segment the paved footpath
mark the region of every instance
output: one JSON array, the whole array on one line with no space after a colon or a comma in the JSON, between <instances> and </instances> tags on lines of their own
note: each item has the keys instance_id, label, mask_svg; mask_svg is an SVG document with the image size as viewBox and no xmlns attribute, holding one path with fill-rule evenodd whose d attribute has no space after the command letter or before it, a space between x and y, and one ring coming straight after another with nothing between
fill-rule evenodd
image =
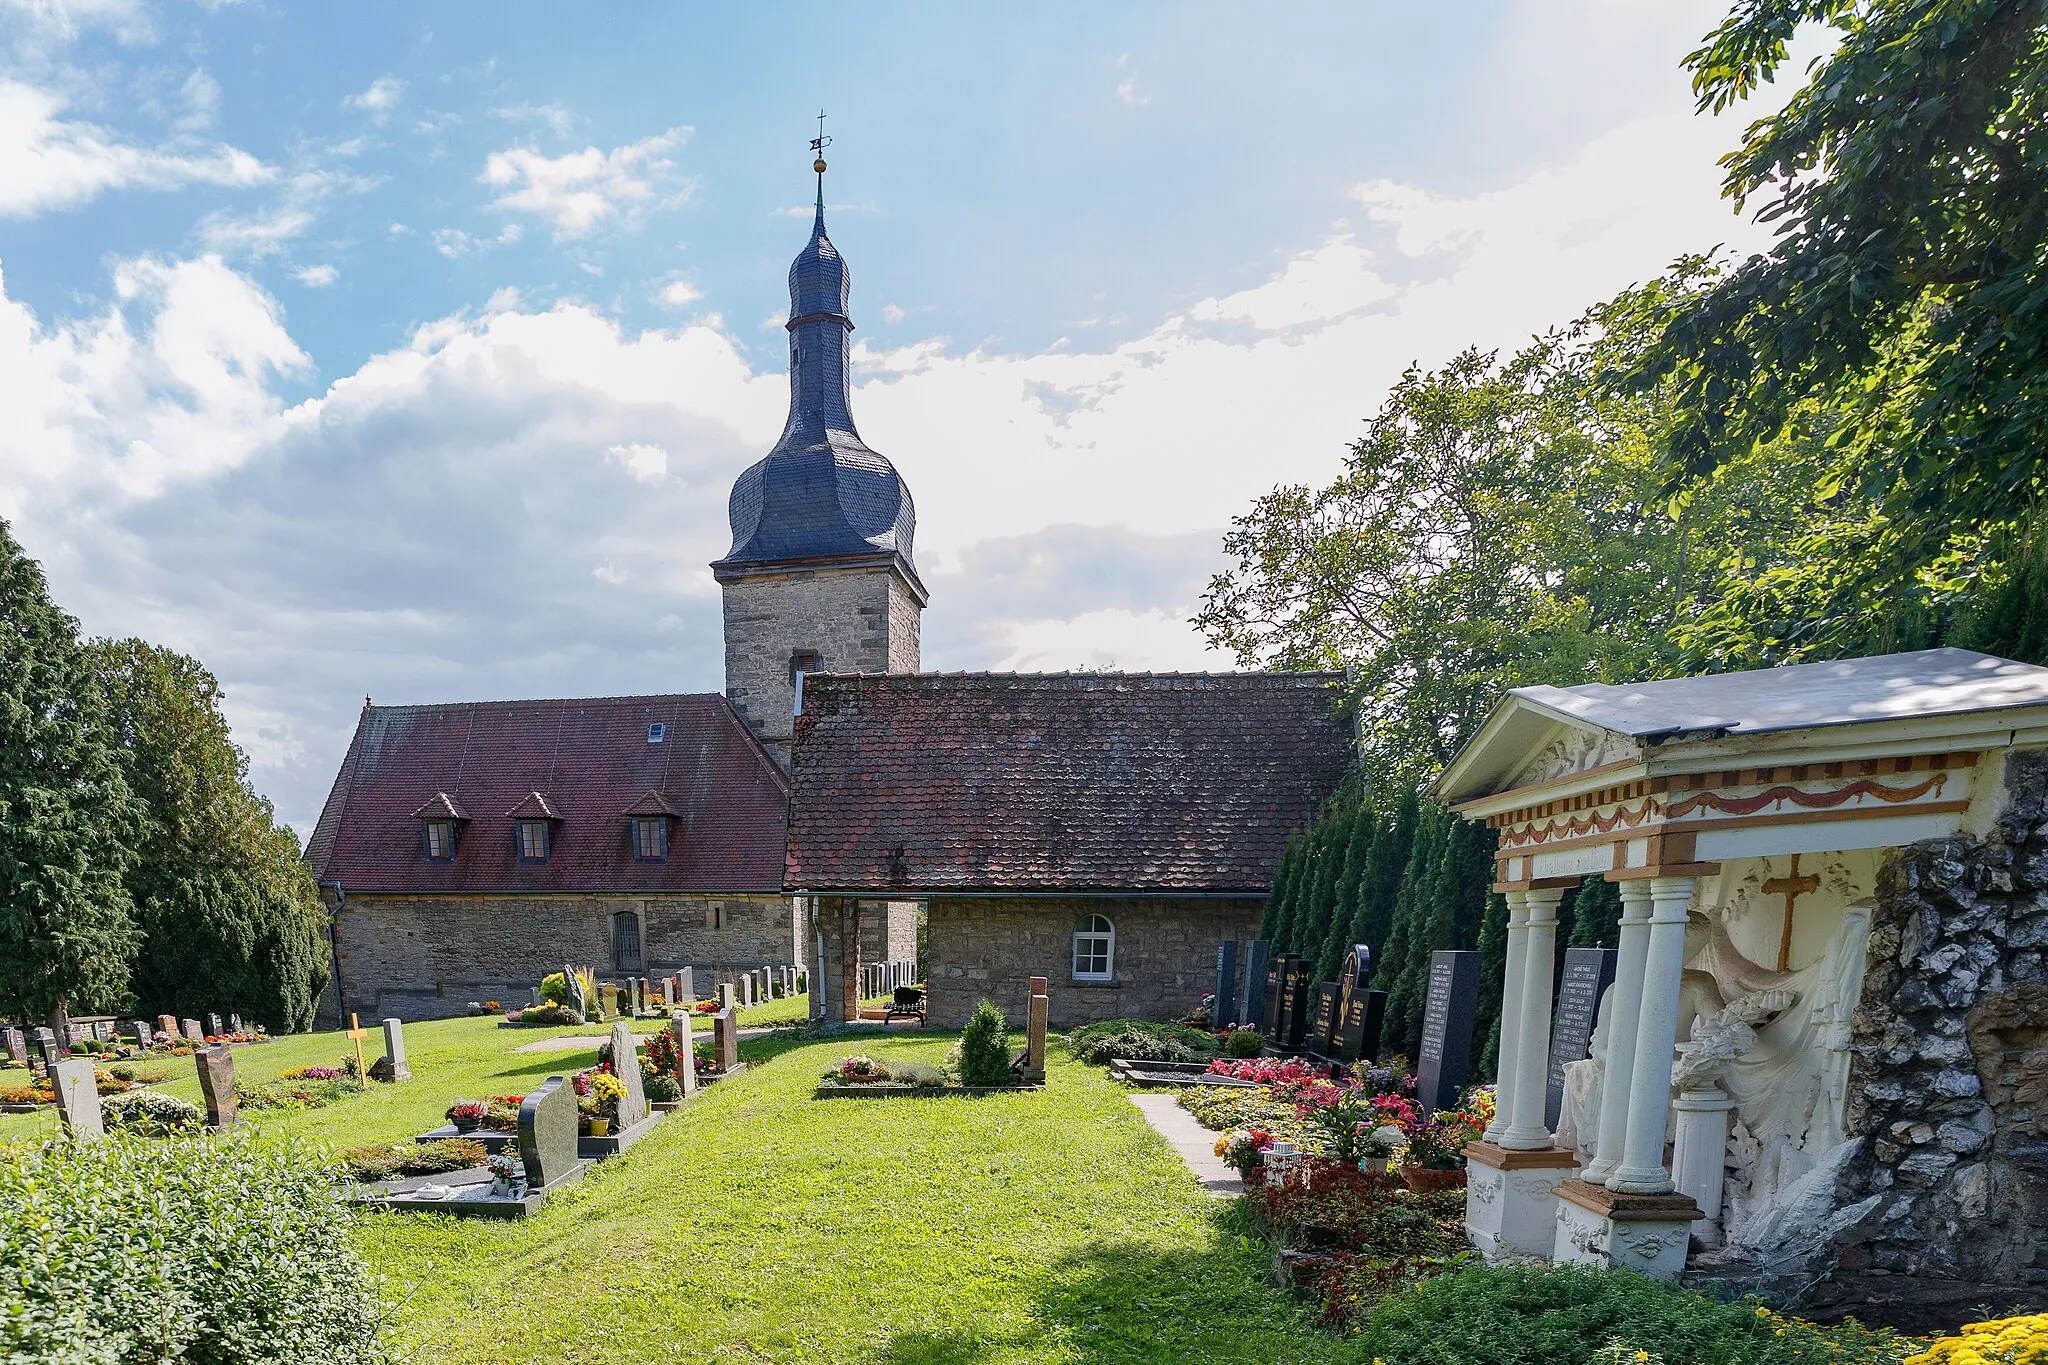
<instances>
[{"instance_id":1,"label":"paved footpath","mask_svg":"<svg viewBox=\"0 0 2048 1365\"><path fill-rule=\"evenodd\" d=\"M1238 1173L1213 1152L1217 1134L1205 1128L1187 1111L1179 1106L1175 1094L1134 1093L1127 1096L1140 1110L1146 1120L1175 1150L1208 1194L1216 1198L1233 1197L1243 1192L1243 1185Z\"/></svg>"}]
</instances>

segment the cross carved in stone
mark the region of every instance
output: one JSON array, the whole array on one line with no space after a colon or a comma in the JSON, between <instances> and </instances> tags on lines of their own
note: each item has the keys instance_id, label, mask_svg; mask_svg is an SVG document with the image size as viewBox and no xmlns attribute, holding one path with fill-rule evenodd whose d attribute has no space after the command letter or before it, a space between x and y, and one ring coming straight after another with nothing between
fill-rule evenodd
<instances>
[{"instance_id":1,"label":"cross carved in stone","mask_svg":"<svg viewBox=\"0 0 2048 1365\"><path fill-rule=\"evenodd\" d=\"M1782 894L1785 899L1785 909L1776 970L1781 973L1788 971L1794 921L1795 902L1798 897L1818 890L1821 881L1817 874L1799 875L1799 854L1793 854L1789 876L1769 879L1762 883L1761 890L1766 894Z\"/></svg>"}]
</instances>

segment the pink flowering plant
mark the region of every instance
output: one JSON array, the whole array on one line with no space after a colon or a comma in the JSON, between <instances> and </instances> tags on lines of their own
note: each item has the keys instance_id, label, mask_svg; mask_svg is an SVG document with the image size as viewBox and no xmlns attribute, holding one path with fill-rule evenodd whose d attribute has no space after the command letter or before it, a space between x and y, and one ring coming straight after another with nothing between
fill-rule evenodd
<instances>
[{"instance_id":1,"label":"pink flowering plant","mask_svg":"<svg viewBox=\"0 0 2048 1365\"><path fill-rule=\"evenodd\" d=\"M1326 1073L1320 1068L1300 1061L1263 1058L1241 1060L1218 1059L1208 1064L1208 1073L1275 1087L1294 1086L1306 1081L1326 1078Z\"/></svg>"}]
</instances>

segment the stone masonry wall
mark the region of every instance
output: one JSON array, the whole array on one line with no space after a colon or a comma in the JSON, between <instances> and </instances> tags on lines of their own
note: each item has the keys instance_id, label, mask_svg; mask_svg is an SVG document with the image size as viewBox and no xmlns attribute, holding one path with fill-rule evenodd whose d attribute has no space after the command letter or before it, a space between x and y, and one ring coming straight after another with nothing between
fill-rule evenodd
<instances>
[{"instance_id":1,"label":"stone masonry wall","mask_svg":"<svg viewBox=\"0 0 2048 1365\"><path fill-rule=\"evenodd\" d=\"M592 966L601 978L614 972L613 914L630 910L640 917L643 975L655 978L689 965L700 970L699 992L706 994L719 969L803 963L808 934L792 898L766 895L692 896L605 894L430 896L355 894L335 918L333 931L340 960L340 1013L355 1012L366 1018L425 1019L461 1015L471 1000L523 1004L541 977L569 963Z\"/></svg>"},{"instance_id":2,"label":"stone masonry wall","mask_svg":"<svg viewBox=\"0 0 2048 1365\"><path fill-rule=\"evenodd\" d=\"M1848 1131L1865 1139L1837 1186L1837 1202L1856 1219L1836 1233L1842 1269L2006 1286L2048 1284L2048 939L2048 753L2026 750L2007 758L2003 811L1986 838L1962 836L1912 845L1890 860L1881 874L1864 990L1856 1019L1846 1109Z\"/></svg>"},{"instance_id":3,"label":"stone masonry wall","mask_svg":"<svg viewBox=\"0 0 2048 1365\"><path fill-rule=\"evenodd\" d=\"M790 671L792 654L808 650L819 654L817 671L847 673L917 672L919 665L919 607L896 572L887 566L852 569L825 569L746 576L723 585L726 694L744 721L787 769L793 728L794 691Z\"/></svg>"},{"instance_id":4,"label":"stone masonry wall","mask_svg":"<svg viewBox=\"0 0 2048 1365\"><path fill-rule=\"evenodd\" d=\"M1214 984L1217 946L1224 940L1255 937L1262 901L1134 897L1115 899L933 899L928 906L927 977L931 1023L937 1027L960 1027L983 996L995 1001L1014 1025L1022 1024L1028 1004L1028 977L1047 976L1051 1025L1062 1030L1097 1020L1128 1017L1168 1020L1185 1015ZM1072 980L1072 936L1078 916L1107 915L1115 926L1114 983L1085 983Z\"/></svg>"}]
</instances>

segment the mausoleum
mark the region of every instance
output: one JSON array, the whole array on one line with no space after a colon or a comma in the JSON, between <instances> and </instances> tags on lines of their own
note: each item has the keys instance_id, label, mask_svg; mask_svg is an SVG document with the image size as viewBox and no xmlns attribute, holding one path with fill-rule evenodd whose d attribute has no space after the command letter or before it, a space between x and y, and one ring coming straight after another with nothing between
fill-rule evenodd
<instances>
[{"instance_id":1,"label":"mausoleum","mask_svg":"<svg viewBox=\"0 0 2048 1365\"><path fill-rule=\"evenodd\" d=\"M1769 1275L1874 1271L1969 1287L2048 1280L2048 1072L2048 670L1952 648L1636 685L1516 688L1434 784L1433 795L1498 832L1496 885L1510 904L1497 1122L1469 1151L1468 1231L1483 1253L1597 1262L1672 1277L1687 1265ZM1591 873L1618 882L1624 903L1614 980L1601 1003L1590 1058L1572 1060L1557 1130L1545 1126L1555 910L1563 891Z\"/></svg>"}]
</instances>

